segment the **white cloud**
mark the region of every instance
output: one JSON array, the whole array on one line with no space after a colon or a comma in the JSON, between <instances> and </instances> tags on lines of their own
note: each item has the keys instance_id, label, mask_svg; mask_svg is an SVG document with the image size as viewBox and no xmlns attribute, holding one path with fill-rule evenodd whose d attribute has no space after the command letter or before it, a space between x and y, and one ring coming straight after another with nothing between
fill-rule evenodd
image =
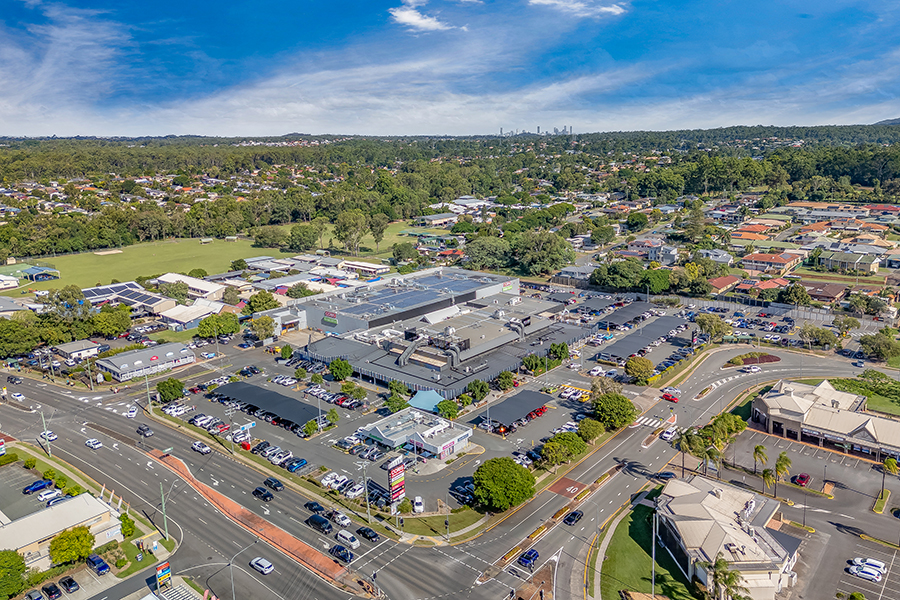
<instances>
[{"instance_id":1,"label":"white cloud","mask_svg":"<svg viewBox=\"0 0 900 600\"><path fill-rule=\"evenodd\" d=\"M425 15L414 8L403 6L389 9L389 12L396 23L403 25L413 30L424 31L435 31L452 29L453 27L433 17Z\"/></svg>"},{"instance_id":2,"label":"white cloud","mask_svg":"<svg viewBox=\"0 0 900 600\"><path fill-rule=\"evenodd\" d=\"M611 4L600 2L593 0L528 0L530 5L546 6L572 15L578 17L587 17L616 16L624 14L626 10L622 3L615 3Z\"/></svg>"}]
</instances>

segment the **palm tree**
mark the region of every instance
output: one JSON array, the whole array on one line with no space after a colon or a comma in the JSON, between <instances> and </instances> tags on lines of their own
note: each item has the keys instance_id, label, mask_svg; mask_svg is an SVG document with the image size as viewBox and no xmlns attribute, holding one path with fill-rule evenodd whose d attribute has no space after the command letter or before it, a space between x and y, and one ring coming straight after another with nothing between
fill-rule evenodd
<instances>
[{"instance_id":1,"label":"palm tree","mask_svg":"<svg viewBox=\"0 0 900 600\"><path fill-rule=\"evenodd\" d=\"M765 491L776 483L776 478L773 469L764 469L761 473Z\"/></svg>"},{"instance_id":2,"label":"palm tree","mask_svg":"<svg viewBox=\"0 0 900 600\"><path fill-rule=\"evenodd\" d=\"M762 464L764 467L767 463L767 458L766 447L763 445L756 445L753 450L754 468L754 476L757 472L757 463Z\"/></svg>"},{"instance_id":3,"label":"palm tree","mask_svg":"<svg viewBox=\"0 0 900 600\"><path fill-rule=\"evenodd\" d=\"M885 480L886 474L897 475L900 470L897 460L891 457L884 459L882 466L882 486L880 498L884 498Z\"/></svg>"},{"instance_id":4,"label":"palm tree","mask_svg":"<svg viewBox=\"0 0 900 600\"><path fill-rule=\"evenodd\" d=\"M698 567L707 569L710 586L713 592L712 596L719 600L723 600L725 597L734 599L737 597L749 594L749 590L742 584L744 580L739 571L730 569L728 563L721 552L717 554L715 561L709 562L698 562Z\"/></svg>"},{"instance_id":5,"label":"palm tree","mask_svg":"<svg viewBox=\"0 0 900 600\"><path fill-rule=\"evenodd\" d=\"M699 457L704 461L704 476L708 475L708 461L714 461L717 463L721 456L721 453L717 447L712 444L704 449L699 453Z\"/></svg>"},{"instance_id":6,"label":"palm tree","mask_svg":"<svg viewBox=\"0 0 900 600\"><path fill-rule=\"evenodd\" d=\"M775 464L775 473L776 477L775 488L775 497L777 497L777 479L782 478L789 476L789 470L792 464L790 459L785 452L781 452L778 457Z\"/></svg>"},{"instance_id":7,"label":"palm tree","mask_svg":"<svg viewBox=\"0 0 900 600\"><path fill-rule=\"evenodd\" d=\"M682 478L685 478L685 457L686 453L690 452L696 435L693 429L687 429L678 433L674 439L674 442L682 454Z\"/></svg>"}]
</instances>

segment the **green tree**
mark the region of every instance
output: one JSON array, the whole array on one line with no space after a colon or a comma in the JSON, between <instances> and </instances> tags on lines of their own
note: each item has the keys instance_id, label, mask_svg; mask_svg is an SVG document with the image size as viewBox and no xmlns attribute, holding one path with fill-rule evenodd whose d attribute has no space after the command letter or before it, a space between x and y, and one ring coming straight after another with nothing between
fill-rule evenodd
<instances>
[{"instance_id":1,"label":"green tree","mask_svg":"<svg viewBox=\"0 0 900 600\"><path fill-rule=\"evenodd\" d=\"M334 408L332 408L327 412L326 417L327 421L332 425L336 425L340 418L338 411Z\"/></svg>"},{"instance_id":2,"label":"green tree","mask_svg":"<svg viewBox=\"0 0 900 600\"><path fill-rule=\"evenodd\" d=\"M187 283L179 281L180 282L165 283L161 283L158 288L160 293L163 295L173 299L182 304L186 303L189 293L189 287Z\"/></svg>"},{"instance_id":3,"label":"green tree","mask_svg":"<svg viewBox=\"0 0 900 600\"><path fill-rule=\"evenodd\" d=\"M314 373L310 378L310 382L315 385L319 385L323 384L324 380L324 379L320 373Z\"/></svg>"},{"instance_id":4,"label":"green tree","mask_svg":"<svg viewBox=\"0 0 900 600\"><path fill-rule=\"evenodd\" d=\"M463 393L457 398L461 406L466 407L472 405L473 399L468 393Z\"/></svg>"},{"instance_id":5,"label":"green tree","mask_svg":"<svg viewBox=\"0 0 900 600\"><path fill-rule=\"evenodd\" d=\"M625 368L626 374L636 379L637 385L646 385L648 380L652 377L655 369L653 362L646 358L635 356L629 358L626 363Z\"/></svg>"},{"instance_id":6,"label":"green tree","mask_svg":"<svg viewBox=\"0 0 900 600\"><path fill-rule=\"evenodd\" d=\"M764 469L761 474L762 479L765 490L777 484L775 473L773 469Z\"/></svg>"},{"instance_id":7,"label":"green tree","mask_svg":"<svg viewBox=\"0 0 900 600\"><path fill-rule=\"evenodd\" d=\"M618 393L607 393L592 399L593 409L596 419L609 430L613 430L618 429L633 422L637 415L637 411L632 402L626 397Z\"/></svg>"},{"instance_id":8,"label":"green tree","mask_svg":"<svg viewBox=\"0 0 900 600\"><path fill-rule=\"evenodd\" d=\"M485 506L494 510L504 511L529 499L535 494L535 478L529 470L518 464L511 457L499 457L487 460L474 472L474 495L478 502Z\"/></svg>"},{"instance_id":9,"label":"green tree","mask_svg":"<svg viewBox=\"0 0 900 600\"><path fill-rule=\"evenodd\" d=\"M367 399L367 393L365 389L360 386L356 386L350 393L351 399L361 401Z\"/></svg>"},{"instance_id":10,"label":"green tree","mask_svg":"<svg viewBox=\"0 0 900 600\"><path fill-rule=\"evenodd\" d=\"M240 298L238 290L234 287L227 285L223 293L223 302L233 306L240 302Z\"/></svg>"},{"instance_id":11,"label":"green tree","mask_svg":"<svg viewBox=\"0 0 900 600\"><path fill-rule=\"evenodd\" d=\"M694 429L685 429L676 434L673 443L678 449L682 457L682 479L685 475L685 458L687 453L692 452L692 448L697 437L697 434Z\"/></svg>"},{"instance_id":12,"label":"green tree","mask_svg":"<svg viewBox=\"0 0 900 600\"><path fill-rule=\"evenodd\" d=\"M551 357L559 361L563 361L569 358L569 349L568 344L564 343L551 343L549 353Z\"/></svg>"},{"instance_id":13,"label":"green tree","mask_svg":"<svg viewBox=\"0 0 900 600\"><path fill-rule=\"evenodd\" d=\"M577 433L585 442L590 443L592 442L604 433L605 428L600 422L590 418L586 418L579 421Z\"/></svg>"},{"instance_id":14,"label":"green tree","mask_svg":"<svg viewBox=\"0 0 900 600\"><path fill-rule=\"evenodd\" d=\"M156 386L156 389L160 397L161 402L167 403L183 396L184 385L182 381L174 378L168 378L168 379L158 382Z\"/></svg>"},{"instance_id":15,"label":"green tree","mask_svg":"<svg viewBox=\"0 0 900 600\"><path fill-rule=\"evenodd\" d=\"M595 227L591 232L591 243L598 245L604 245L609 243L615 239L615 230L612 226L606 225Z\"/></svg>"},{"instance_id":16,"label":"green tree","mask_svg":"<svg viewBox=\"0 0 900 600\"><path fill-rule=\"evenodd\" d=\"M885 481L886 474L890 474L893 476L897 475L900 470L897 460L891 457L885 458L881 466L882 474L882 487L880 497L884 497Z\"/></svg>"},{"instance_id":17,"label":"green tree","mask_svg":"<svg viewBox=\"0 0 900 600\"><path fill-rule=\"evenodd\" d=\"M244 315L252 315L256 313L273 309L279 306L278 302L271 293L264 290L250 296L247 304L242 311Z\"/></svg>"},{"instance_id":18,"label":"green tree","mask_svg":"<svg viewBox=\"0 0 900 600\"><path fill-rule=\"evenodd\" d=\"M888 336L880 332L873 334L860 337L860 346L864 353L871 356L875 356L880 359L885 361L896 356L900 355L900 343Z\"/></svg>"},{"instance_id":19,"label":"green tree","mask_svg":"<svg viewBox=\"0 0 900 600\"><path fill-rule=\"evenodd\" d=\"M459 407L455 401L449 399L445 399L438 403L436 407L440 416L444 418L452 420L456 419L459 413Z\"/></svg>"},{"instance_id":20,"label":"green tree","mask_svg":"<svg viewBox=\"0 0 900 600\"><path fill-rule=\"evenodd\" d=\"M25 589L25 581L23 576L26 571L26 566L23 556L14 550L0 550L0 598L9 598L17 595Z\"/></svg>"},{"instance_id":21,"label":"green tree","mask_svg":"<svg viewBox=\"0 0 900 600\"><path fill-rule=\"evenodd\" d=\"M258 340L265 340L274 336L275 320L268 316L256 317L250 322L249 327L250 331L255 335Z\"/></svg>"},{"instance_id":22,"label":"green tree","mask_svg":"<svg viewBox=\"0 0 900 600\"><path fill-rule=\"evenodd\" d=\"M653 294L661 294L670 289L670 271L666 270L657 269L653 270L644 271L641 277L640 286L645 289L649 289L649 292Z\"/></svg>"},{"instance_id":23,"label":"green tree","mask_svg":"<svg viewBox=\"0 0 900 600\"><path fill-rule=\"evenodd\" d=\"M567 448L571 456L575 456L584 452L587 447L585 441L576 432L565 432L554 435L551 440Z\"/></svg>"},{"instance_id":24,"label":"green tree","mask_svg":"<svg viewBox=\"0 0 900 600\"><path fill-rule=\"evenodd\" d=\"M304 426L303 430L306 437L310 437L316 433L319 429L319 426L316 420L309 420Z\"/></svg>"},{"instance_id":25,"label":"green tree","mask_svg":"<svg viewBox=\"0 0 900 600\"><path fill-rule=\"evenodd\" d=\"M468 260L467 267L477 270L496 270L504 268L511 262L511 250L509 242L504 238L500 238L488 236L480 236L466 245L465 250Z\"/></svg>"},{"instance_id":26,"label":"green tree","mask_svg":"<svg viewBox=\"0 0 900 600\"><path fill-rule=\"evenodd\" d=\"M410 514L413 510L413 506L411 502L408 497L404 497L402 501L398 504L397 510L402 514Z\"/></svg>"},{"instance_id":27,"label":"green tree","mask_svg":"<svg viewBox=\"0 0 900 600\"><path fill-rule=\"evenodd\" d=\"M563 238L554 232L546 231L526 231L519 236L515 244L515 254L519 268L531 275L539 275L551 273L574 261L575 253L571 245Z\"/></svg>"},{"instance_id":28,"label":"green tree","mask_svg":"<svg viewBox=\"0 0 900 600\"><path fill-rule=\"evenodd\" d=\"M851 330L860 328L860 322L855 318L848 316L839 316L834 318L832 325L837 329L842 336L846 336Z\"/></svg>"},{"instance_id":29,"label":"green tree","mask_svg":"<svg viewBox=\"0 0 900 600\"><path fill-rule=\"evenodd\" d=\"M867 297L861 294L852 294L849 299L849 306L852 311L860 315L865 314L869 308L869 303Z\"/></svg>"},{"instance_id":30,"label":"green tree","mask_svg":"<svg viewBox=\"0 0 900 600\"><path fill-rule=\"evenodd\" d=\"M188 277L193 277L198 279L202 279L208 276L207 271L201 268L194 268L187 273Z\"/></svg>"},{"instance_id":31,"label":"green tree","mask_svg":"<svg viewBox=\"0 0 900 600\"><path fill-rule=\"evenodd\" d=\"M541 448L541 457L543 462L548 466L553 467L566 462L570 459L571 455L567 447L557 442L550 440Z\"/></svg>"},{"instance_id":32,"label":"green tree","mask_svg":"<svg viewBox=\"0 0 900 600\"><path fill-rule=\"evenodd\" d=\"M297 380L302 381L306 379L308 375L307 370L304 368L300 367L295 370L294 374L294 378L299 379Z\"/></svg>"},{"instance_id":33,"label":"green tree","mask_svg":"<svg viewBox=\"0 0 900 600\"><path fill-rule=\"evenodd\" d=\"M210 338L225 335L236 334L240 329L239 319L235 313L224 313L211 315L205 318L198 323L197 335L202 338Z\"/></svg>"},{"instance_id":34,"label":"green tree","mask_svg":"<svg viewBox=\"0 0 900 600\"><path fill-rule=\"evenodd\" d=\"M696 243L702 239L705 231L705 219L701 202L696 202L691 206L684 228L685 237L692 243Z\"/></svg>"},{"instance_id":35,"label":"green tree","mask_svg":"<svg viewBox=\"0 0 900 600\"><path fill-rule=\"evenodd\" d=\"M777 480L789 477L789 470L792 464L791 460L785 452L781 452L776 460L775 467L775 474L776 478L775 485L775 495L777 498Z\"/></svg>"},{"instance_id":36,"label":"green tree","mask_svg":"<svg viewBox=\"0 0 900 600\"><path fill-rule=\"evenodd\" d=\"M847 598L847 600L866 600L866 598L864 594L860 592L852 592Z\"/></svg>"},{"instance_id":37,"label":"green tree","mask_svg":"<svg viewBox=\"0 0 900 600\"><path fill-rule=\"evenodd\" d=\"M353 370L351 365L346 360L340 359L336 359L329 364L329 370L332 376L335 381L342 381L348 379L352 374Z\"/></svg>"},{"instance_id":38,"label":"green tree","mask_svg":"<svg viewBox=\"0 0 900 600\"><path fill-rule=\"evenodd\" d=\"M479 380L472 380L467 386L467 392L473 397L476 402L479 402L485 398L489 392L489 386L485 381Z\"/></svg>"},{"instance_id":39,"label":"green tree","mask_svg":"<svg viewBox=\"0 0 900 600\"><path fill-rule=\"evenodd\" d=\"M649 219L644 213L632 212L626 219L626 223L630 231L635 232L640 231L648 227L649 223Z\"/></svg>"},{"instance_id":40,"label":"green tree","mask_svg":"<svg viewBox=\"0 0 900 600\"><path fill-rule=\"evenodd\" d=\"M388 216L382 213L375 213L369 219L368 228L376 244L376 252L380 252L380 242L383 240L385 232L390 222L390 220Z\"/></svg>"},{"instance_id":41,"label":"green tree","mask_svg":"<svg viewBox=\"0 0 900 600\"><path fill-rule=\"evenodd\" d=\"M393 392L385 401L384 405L392 414L400 411L410 406L405 398Z\"/></svg>"},{"instance_id":42,"label":"green tree","mask_svg":"<svg viewBox=\"0 0 900 600\"><path fill-rule=\"evenodd\" d=\"M359 209L351 209L339 213L335 222L335 227L333 233L334 237L343 244L346 249L356 255L358 255L360 242L362 238L366 233L368 229L367 219L365 214Z\"/></svg>"},{"instance_id":43,"label":"green tree","mask_svg":"<svg viewBox=\"0 0 900 600\"><path fill-rule=\"evenodd\" d=\"M231 262L230 267L230 271L235 272L240 271L244 271L248 269L248 264L245 259L238 259Z\"/></svg>"},{"instance_id":44,"label":"green tree","mask_svg":"<svg viewBox=\"0 0 900 600\"><path fill-rule=\"evenodd\" d=\"M64 531L58 534L50 541L49 552L50 557L54 564L73 563L85 559L93 550L95 538L87 526L79 526Z\"/></svg>"},{"instance_id":45,"label":"green tree","mask_svg":"<svg viewBox=\"0 0 900 600\"><path fill-rule=\"evenodd\" d=\"M121 531L124 538L128 538L134 535L136 527L134 521L128 515L123 513L119 516L119 520L121 524Z\"/></svg>"},{"instance_id":46,"label":"green tree","mask_svg":"<svg viewBox=\"0 0 900 600\"><path fill-rule=\"evenodd\" d=\"M805 287L799 283L795 283L783 288L779 293L779 302L786 304L791 304L801 306L808 306L812 301L810 296Z\"/></svg>"},{"instance_id":47,"label":"green tree","mask_svg":"<svg viewBox=\"0 0 900 600\"><path fill-rule=\"evenodd\" d=\"M287 296L295 299L314 295L318 293L318 292L311 290L306 283L300 282L295 284L288 289L286 293Z\"/></svg>"},{"instance_id":48,"label":"green tree","mask_svg":"<svg viewBox=\"0 0 900 600\"><path fill-rule=\"evenodd\" d=\"M504 391L508 390L513 388L514 377L512 373L508 371L503 371L498 375L497 380L497 384L499 388Z\"/></svg>"},{"instance_id":49,"label":"green tree","mask_svg":"<svg viewBox=\"0 0 900 600\"><path fill-rule=\"evenodd\" d=\"M290 344L286 344L281 347L281 351L280 354L282 359L289 360L293 355L293 349Z\"/></svg>"},{"instance_id":50,"label":"green tree","mask_svg":"<svg viewBox=\"0 0 900 600\"><path fill-rule=\"evenodd\" d=\"M419 255L415 245L409 242L405 242L401 243L397 243L392 246L392 253L393 257L396 262L402 262L411 261L417 259Z\"/></svg>"},{"instance_id":51,"label":"green tree","mask_svg":"<svg viewBox=\"0 0 900 600\"><path fill-rule=\"evenodd\" d=\"M718 553L715 560L711 562L707 561L701 561L697 563L698 567L706 569L708 574L707 580L711 583L710 588L713 593L713 597L717 599L722 599L727 598L735 600L749 596L749 589L741 584L745 581L739 571L730 569L729 564L725 559L721 553Z\"/></svg>"},{"instance_id":52,"label":"green tree","mask_svg":"<svg viewBox=\"0 0 900 600\"><path fill-rule=\"evenodd\" d=\"M764 466L767 464L768 456L767 457L766 447L763 445L756 445L753 450L754 468L754 476L757 472L757 463L758 463Z\"/></svg>"},{"instance_id":53,"label":"green tree","mask_svg":"<svg viewBox=\"0 0 900 600\"><path fill-rule=\"evenodd\" d=\"M298 251L308 251L316 248L319 237L319 231L317 227L311 224L299 224L293 226L290 231L290 236L288 240L288 246L291 250Z\"/></svg>"},{"instance_id":54,"label":"green tree","mask_svg":"<svg viewBox=\"0 0 900 600\"><path fill-rule=\"evenodd\" d=\"M117 335L127 330L131 325L131 311L129 306L125 304L121 304L116 307L109 305L104 305L93 317L93 325L95 333L105 336Z\"/></svg>"},{"instance_id":55,"label":"green tree","mask_svg":"<svg viewBox=\"0 0 900 600\"><path fill-rule=\"evenodd\" d=\"M402 396L410 396L410 390L401 382L397 380L391 380L388 385L388 389L392 394L396 394Z\"/></svg>"},{"instance_id":56,"label":"green tree","mask_svg":"<svg viewBox=\"0 0 900 600\"><path fill-rule=\"evenodd\" d=\"M254 240L254 246L264 248L282 248L288 244L289 234L279 227L273 226L265 226L255 228L250 232Z\"/></svg>"},{"instance_id":57,"label":"green tree","mask_svg":"<svg viewBox=\"0 0 900 600\"><path fill-rule=\"evenodd\" d=\"M709 335L711 340L715 341L723 336L728 332L730 328L719 315L709 314L702 314L695 317L695 321L700 331Z\"/></svg>"}]
</instances>

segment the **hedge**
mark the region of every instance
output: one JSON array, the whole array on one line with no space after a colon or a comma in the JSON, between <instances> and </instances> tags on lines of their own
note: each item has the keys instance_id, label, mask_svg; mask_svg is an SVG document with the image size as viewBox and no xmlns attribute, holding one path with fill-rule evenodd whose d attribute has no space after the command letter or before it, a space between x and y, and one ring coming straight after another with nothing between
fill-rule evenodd
<instances>
[{"instance_id":1,"label":"hedge","mask_svg":"<svg viewBox=\"0 0 900 600\"><path fill-rule=\"evenodd\" d=\"M15 453L8 453L0 457L0 466L5 466L3 465L11 464L18 461L18 455Z\"/></svg>"}]
</instances>

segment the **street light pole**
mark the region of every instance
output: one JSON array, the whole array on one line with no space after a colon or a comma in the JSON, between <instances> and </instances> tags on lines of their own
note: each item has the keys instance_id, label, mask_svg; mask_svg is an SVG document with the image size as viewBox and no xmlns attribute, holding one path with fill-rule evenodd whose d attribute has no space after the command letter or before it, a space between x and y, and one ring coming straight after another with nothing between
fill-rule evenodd
<instances>
[{"instance_id":1,"label":"street light pole","mask_svg":"<svg viewBox=\"0 0 900 600\"><path fill-rule=\"evenodd\" d=\"M145 368L145 381L147 397L147 406L148 412L152 417L152 403L150 393L148 373Z\"/></svg>"},{"instance_id":2,"label":"street light pole","mask_svg":"<svg viewBox=\"0 0 900 600\"><path fill-rule=\"evenodd\" d=\"M232 600L236 599L235 593L233 573L233 562L237 557L241 553L253 546L260 540L257 538L250 544L236 553L229 562L229 566L231 577L232 596Z\"/></svg>"},{"instance_id":3,"label":"street light pole","mask_svg":"<svg viewBox=\"0 0 900 600\"><path fill-rule=\"evenodd\" d=\"M164 524L164 532L165 538L168 542L169 539L167 527L167 517L165 507L165 495L163 491L163 485L164 484L160 483L161 495L161 508L163 516Z\"/></svg>"},{"instance_id":4,"label":"street light pole","mask_svg":"<svg viewBox=\"0 0 900 600\"><path fill-rule=\"evenodd\" d=\"M52 456L51 441L50 443L49 435L46 436L47 448L48 456ZM44 432L47 432L47 429L43 411L41 411L42 423Z\"/></svg>"}]
</instances>

